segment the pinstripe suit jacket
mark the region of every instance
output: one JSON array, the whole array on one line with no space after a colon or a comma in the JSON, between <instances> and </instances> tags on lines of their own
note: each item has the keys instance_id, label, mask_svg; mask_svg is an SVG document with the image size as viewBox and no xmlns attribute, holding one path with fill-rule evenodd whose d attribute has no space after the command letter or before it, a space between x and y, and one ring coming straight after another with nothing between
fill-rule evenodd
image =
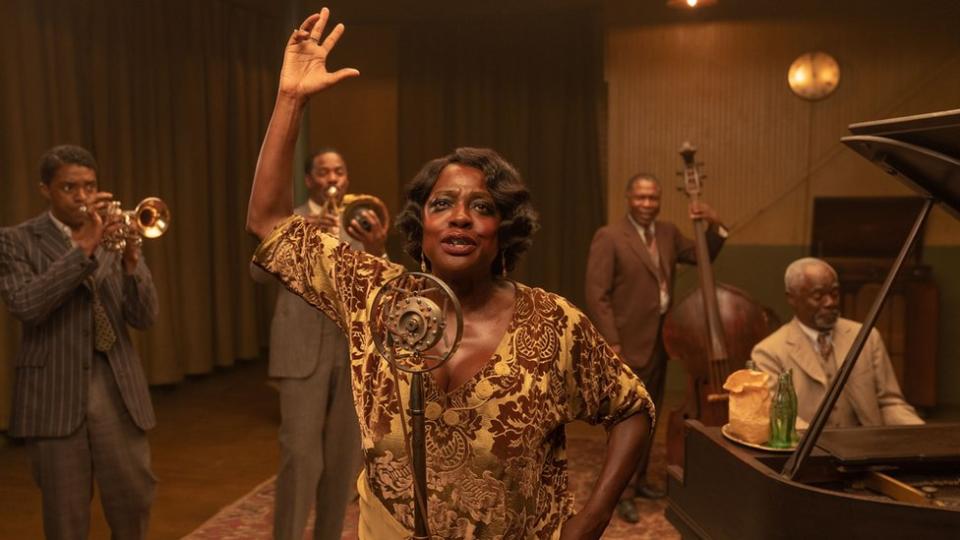
<instances>
[{"instance_id":1,"label":"pinstripe suit jacket","mask_svg":"<svg viewBox=\"0 0 960 540\"><path fill-rule=\"evenodd\" d=\"M122 269L119 254L98 249L95 259L88 258L80 249L72 247L69 241L46 212L15 227L0 229L0 294L11 313L22 322L23 330L20 348L14 360L15 373L10 435L17 437L52 437L69 435L85 418L91 363L94 359L92 293L86 279L92 273L102 303L117 335L117 340L107 356L125 405L135 424L145 430L155 426L155 418L142 365L129 337L127 325L143 330L153 324L158 310L156 292L147 265L141 260L134 275L126 276Z\"/></svg>"}]
</instances>

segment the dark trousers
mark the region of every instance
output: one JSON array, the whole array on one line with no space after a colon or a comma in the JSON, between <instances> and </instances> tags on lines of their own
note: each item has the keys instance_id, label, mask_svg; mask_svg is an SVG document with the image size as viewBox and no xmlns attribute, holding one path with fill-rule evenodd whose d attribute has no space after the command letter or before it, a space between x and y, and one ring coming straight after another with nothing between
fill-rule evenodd
<instances>
[{"instance_id":1,"label":"dark trousers","mask_svg":"<svg viewBox=\"0 0 960 540\"><path fill-rule=\"evenodd\" d=\"M656 408L658 420L657 424L660 425L666 417L662 409L667 369L667 356L662 339L662 333L659 331L656 345L647 364L640 368L633 368L634 373L643 381L647 391ZM647 469L656 433L651 432L637 462L637 468L633 477L632 484L635 490L641 488L646 485ZM624 495L629 495L629 488Z\"/></svg>"},{"instance_id":2,"label":"dark trousers","mask_svg":"<svg viewBox=\"0 0 960 540\"><path fill-rule=\"evenodd\" d=\"M41 490L45 536L49 539L86 539L89 531L90 510L94 481L99 489L105 516L111 530L112 538L118 540L136 540L146 538L147 529L156 480L151 471L149 446L145 432L134 424L122 400L113 373L105 356L96 353L91 366L87 413L86 418L78 429L66 437L40 437L27 440L34 478Z\"/></svg>"}]
</instances>

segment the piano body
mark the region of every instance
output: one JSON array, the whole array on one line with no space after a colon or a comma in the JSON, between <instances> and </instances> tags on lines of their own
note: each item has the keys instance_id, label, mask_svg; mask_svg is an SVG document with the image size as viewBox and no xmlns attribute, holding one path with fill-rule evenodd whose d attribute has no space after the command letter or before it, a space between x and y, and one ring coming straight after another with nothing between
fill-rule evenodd
<instances>
[{"instance_id":1,"label":"piano body","mask_svg":"<svg viewBox=\"0 0 960 540\"><path fill-rule=\"evenodd\" d=\"M684 467L668 466L668 520L687 538L733 539L854 538L960 538L960 424L936 424L824 430L826 419L846 383L870 330L874 327L883 304L934 203L940 203L955 217L960 218L960 110L850 125L851 135L841 141L916 191L925 201L907 238L832 385L797 449L790 455L752 449L726 439L719 428L707 427L695 421L687 421Z\"/></svg>"},{"instance_id":2,"label":"piano body","mask_svg":"<svg viewBox=\"0 0 960 540\"><path fill-rule=\"evenodd\" d=\"M820 445L829 437L835 446L828 450L818 447L810 456L800 477L791 481L780 475L788 456L748 448L725 439L717 427L707 427L696 421L687 421L684 467L668 467L668 505L666 516L685 538L750 540L757 539L945 539L960 537L960 425L937 425L825 430ZM915 502L904 502L882 494L882 490L899 488L904 492L891 494L901 498L913 496ZM922 442L940 451L934 456L918 455L932 450L915 445ZM842 453L856 448L872 450L860 455L848 456ZM881 444L898 441L899 456ZM925 496L930 487L937 488L933 497Z\"/></svg>"}]
</instances>

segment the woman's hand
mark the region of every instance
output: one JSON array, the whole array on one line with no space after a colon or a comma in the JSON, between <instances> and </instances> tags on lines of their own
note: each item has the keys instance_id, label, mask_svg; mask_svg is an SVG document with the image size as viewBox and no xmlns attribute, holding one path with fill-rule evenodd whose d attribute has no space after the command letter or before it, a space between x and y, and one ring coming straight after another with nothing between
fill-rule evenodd
<instances>
[{"instance_id":1,"label":"woman's hand","mask_svg":"<svg viewBox=\"0 0 960 540\"><path fill-rule=\"evenodd\" d=\"M343 79L360 75L357 69L347 68L331 73L327 71L327 58L345 29L340 23L321 41L322 34L330 12L325 8L319 13L311 15L290 36L285 50L278 94L256 166L250 200L247 211L246 229L262 240L283 219L292 213L293 192L290 180L295 147L304 108L309 97Z\"/></svg>"},{"instance_id":2,"label":"woman's hand","mask_svg":"<svg viewBox=\"0 0 960 540\"><path fill-rule=\"evenodd\" d=\"M560 540L595 540L601 538L602 534L609 522L611 516L606 516L606 518L593 517L588 515L584 512L579 512L565 522L561 529Z\"/></svg>"},{"instance_id":3,"label":"woman's hand","mask_svg":"<svg viewBox=\"0 0 960 540\"><path fill-rule=\"evenodd\" d=\"M599 539L610 520L617 502L625 487L632 477L639 457L648 436L652 437L650 417L642 411L616 423L610 430L607 443L606 459L591 493L580 512L566 521L561 530L561 540Z\"/></svg>"},{"instance_id":4,"label":"woman's hand","mask_svg":"<svg viewBox=\"0 0 960 540\"><path fill-rule=\"evenodd\" d=\"M279 94L303 100L324 89L334 85L343 79L360 75L359 71L352 68L344 68L331 73L327 70L327 62L329 55L344 31L344 24L337 24L323 40L323 32L329 17L329 9L323 8L320 12L310 16L292 33L285 50L279 85Z\"/></svg>"}]
</instances>

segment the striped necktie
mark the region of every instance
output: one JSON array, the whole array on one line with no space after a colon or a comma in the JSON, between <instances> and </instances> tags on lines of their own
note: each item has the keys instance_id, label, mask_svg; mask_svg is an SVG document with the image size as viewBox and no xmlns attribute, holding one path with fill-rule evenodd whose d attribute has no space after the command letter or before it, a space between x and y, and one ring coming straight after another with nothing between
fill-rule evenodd
<instances>
[{"instance_id":1,"label":"striped necktie","mask_svg":"<svg viewBox=\"0 0 960 540\"><path fill-rule=\"evenodd\" d=\"M820 332L817 337L817 343L820 355L823 361L823 367L828 381L832 380L836 373L836 369L833 344L831 339L830 332Z\"/></svg>"},{"instance_id":2,"label":"striped necktie","mask_svg":"<svg viewBox=\"0 0 960 540\"><path fill-rule=\"evenodd\" d=\"M93 296L93 302L92 306L94 327L94 347L97 351L106 353L112 348L116 341L117 337L105 309L100 300L96 282L93 274L90 274L85 280ZM75 247L72 237L70 229L61 229L64 234L64 239L69 247Z\"/></svg>"},{"instance_id":3,"label":"striped necktie","mask_svg":"<svg viewBox=\"0 0 960 540\"><path fill-rule=\"evenodd\" d=\"M101 302L93 275L90 275L87 279L87 283L90 287L93 295L93 317L95 334L94 345L95 350L106 353L112 348L116 341L116 334L113 328L106 311Z\"/></svg>"}]
</instances>

